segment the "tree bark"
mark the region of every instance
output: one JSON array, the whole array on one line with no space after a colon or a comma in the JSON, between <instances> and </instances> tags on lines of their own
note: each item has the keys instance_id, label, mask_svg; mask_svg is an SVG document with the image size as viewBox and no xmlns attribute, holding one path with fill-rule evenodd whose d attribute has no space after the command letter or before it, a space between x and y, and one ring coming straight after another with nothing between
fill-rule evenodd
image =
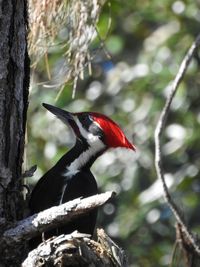
<instances>
[{"instance_id":1,"label":"tree bark","mask_svg":"<svg viewBox=\"0 0 200 267\"><path fill-rule=\"evenodd\" d=\"M68 235L62 235L47 240L40 245L35 249L30 252L25 260L22 265L22 267L41 267L45 266L68 267L127 267L128 265L127 258L124 251L115 244L104 231L103 229L97 229L97 241L92 240L88 238L88 235L75 232Z\"/></svg>"},{"instance_id":2,"label":"tree bark","mask_svg":"<svg viewBox=\"0 0 200 267\"><path fill-rule=\"evenodd\" d=\"M27 8L25 0L2 0L0 3L0 236L7 225L13 223L23 217L24 203L22 192L21 174L22 170L23 156L25 138L26 118L28 103L28 95L30 64L27 49L27 42L26 38L27 30ZM0 247L0 266L17 266L15 251L12 247L12 253L9 253L9 243L7 248ZM19 254L23 254L21 250Z\"/></svg>"}]
</instances>

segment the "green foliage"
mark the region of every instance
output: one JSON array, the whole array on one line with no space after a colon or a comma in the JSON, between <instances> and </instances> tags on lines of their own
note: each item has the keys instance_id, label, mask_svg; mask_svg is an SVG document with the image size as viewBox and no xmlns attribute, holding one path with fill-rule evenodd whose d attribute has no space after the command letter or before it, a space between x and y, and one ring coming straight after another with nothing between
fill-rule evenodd
<instances>
[{"instance_id":1,"label":"green foliage","mask_svg":"<svg viewBox=\"0 0 200 267\"><path fill-rule=\"evenodd\" d=\"M137 153L126 151L110 151L96 161L93 167L93 171L96 175L101 191L112 190L117 192L116 200L103 208L99 217L99 225L105 227L109 235L117 241L126 250L129 257L130 267L141 267L169 266L172 256L173 244L175 240L174 218L163 200L162 186L158 183L154 167L154 132L157 121L169 90L169 85L175 76L183 57L198 33L199 29L199 2L190 0L186 1L174 1L170 0L162 1L135 1L110 1L110 5L105 4L98 26L99 34L102 39L96 38L91 46L92 64L92 73L90 77L85 68L85 79L78 81L76 99L72 99L72 85L70 84L61 89L56 86L56 80L63 78L61 53L55 49L49 55L49 63L52 80L48 82L45 61L41 61L38 67L34 71L28 120L28 166L37 164L39 168L34 178L38 178L54 164L72 144L68 129L42 108L41 103L45 102L54 104L73 112L87 110L99 111L110 116L121 125L129 138L137 147ZM199 59L196 55L183 81L173 102L163 141L164 166L170 186L170 191L187 219L188 224L195 230L199 232L199 194L200 190L199 175L200 159L199 155L200 147L199 135L200 131L200 89ZM110 60L104 50L108 50L111 56ZM100 49L100 42L104 44L105 49ZM110 28L108 28L110 18L112 20ZM107 35L105 42L102 41Z\"/></svg>"}]
</instances>

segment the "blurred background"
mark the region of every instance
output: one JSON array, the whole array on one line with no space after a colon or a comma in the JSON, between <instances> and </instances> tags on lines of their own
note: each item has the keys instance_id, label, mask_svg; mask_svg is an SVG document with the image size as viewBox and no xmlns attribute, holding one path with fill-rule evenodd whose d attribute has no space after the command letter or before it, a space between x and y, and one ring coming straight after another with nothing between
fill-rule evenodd
<instances>
[{"instance_id":1,"label":"blurred background","mask_svg":"<svg viewBox=\"0 0 200 267\"><path fill-rule=\"evenodd\" d=\"M25 166L25 170L36 164L37 170L33 178L29 179L32 186L61 156L72 147L73 143L69 129L41 106L43 102L49 103L72 112L85 111L97 111L108 115L120 125L131 142L135 144L137 148L136 153L125 150L110 150L96 161L92 168L101 191L114 190L117 194L115 199L101 208L98 221L98 226L103 227L113 240L127 252L130 267L144 267L169 266L172 260L175 237L174 218L163 198L163 190L161 184L157 179L154 164L154 130L169 91L169 87L177 72L183 57L199 32L200 26L200 1L185 0L185 1L132 0L126 1L112 0L103 4L92 40L87 48L90 56L89 61L79 75L76 86L75 97L72 99L73 87L73 79L65 84L66 73L70 69L66 59L66 45L65 41L69 36L69 27L62 26L55 39L58 45L49 46L45 53L38 57L39 52L32 53L32 69ZM199 222L200 218L199 196L200 192L199 170L200 166L200 88L200 57L196 54L180 86L171 107L170 114L166 125L162 148L166 180L174 199L184 214L187 223L196 234L200 232ZM176 253L177 266L184 266L181 254ZM64 7L59 12L64 12Z\"/></svg>"}]
</instances>

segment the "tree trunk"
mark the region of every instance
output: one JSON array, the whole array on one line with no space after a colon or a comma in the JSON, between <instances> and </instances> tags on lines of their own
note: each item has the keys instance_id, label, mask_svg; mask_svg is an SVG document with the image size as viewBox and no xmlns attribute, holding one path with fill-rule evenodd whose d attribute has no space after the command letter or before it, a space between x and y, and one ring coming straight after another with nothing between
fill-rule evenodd
<instances>
[{"instance_id":1,"label":"tree trunk","mask_svg":"<svg viewBox=\"0 0 200 267\"><path fill-rule=\"evenodd\" d=\"M27 30L27 13L26 0L2 0L0 3L0 145L0 230L0 234L4 231L7 226L22 218L24 210L24 202L22 194L22 183L20 178L22 170L23 156L25 138L26 118L28 103L28 95L30 64L27 49L27 42L26 38ZM17 266L17 262L21 262L20 258L23 254L21 250L17 260L14 248L9 252L10 243L7 248L0 246L0 266Z\"/></svg>"}]
</instances>

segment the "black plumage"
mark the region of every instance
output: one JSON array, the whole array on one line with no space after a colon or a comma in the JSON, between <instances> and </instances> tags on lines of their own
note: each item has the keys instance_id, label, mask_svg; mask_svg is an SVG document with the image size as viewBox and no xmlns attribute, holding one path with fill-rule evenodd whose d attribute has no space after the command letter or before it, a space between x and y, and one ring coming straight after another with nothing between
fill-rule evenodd
<instances>
[{"instance_id":1,"label":"black plumage","mask_svg":"<svg viewBox=\"0 0 200 267\"><path fill-rule=\"evenodd\" d=\"M79 197L88 197L98 193L98 189L96 181L90 169L95 160L109 148L123 147L134 150L135 148L127 139L119 126L105 115L93 112L71 113L48 104L42 104L58 118L72 129L76 138L76 142L73 148L62 157L38 182L32 192L29 204L31 214L34 214L54 206L61 204ZM53 235L63 234L68 234L76 230L82 233L93 235L97 217L97 209L89 212L65 224L64 221L62 226L45 233L45 239ZM31 246L32 248L41 242L41 237L31 240Z\"/></svg>"},{"instance_id":2,"label":"black plumage","mask_svg":"<svg viewBox=\"0 0 200 267\"><path fill-rule=\"evenodd\" d=\"M95 156L85 163L85 167L83 165L81 170L74 174L67 174L67 167L74 161L78 158L81 153L87 150L87 145L83 146L82 142L77 141L75 146L58 161L56 165L47 172L39 181L32 192L31 197L29 202L29 206L32 214L37 213L48 208L61 204L79 197L86 197L94 195L98 193L97 183L93 175L90 170L90 166L95 161ZM55 234L66 233L66 234L70 233L75 230L78 230L79 232L86 233L93 235L94 230L96 222L97 210L93 210L85 215L83 215L69 223L68 223L61 228L56 229ZM45 235L48 237L48 233ZM51 230L51 235L53 233Z\"/></svg>"}]
</instances>

